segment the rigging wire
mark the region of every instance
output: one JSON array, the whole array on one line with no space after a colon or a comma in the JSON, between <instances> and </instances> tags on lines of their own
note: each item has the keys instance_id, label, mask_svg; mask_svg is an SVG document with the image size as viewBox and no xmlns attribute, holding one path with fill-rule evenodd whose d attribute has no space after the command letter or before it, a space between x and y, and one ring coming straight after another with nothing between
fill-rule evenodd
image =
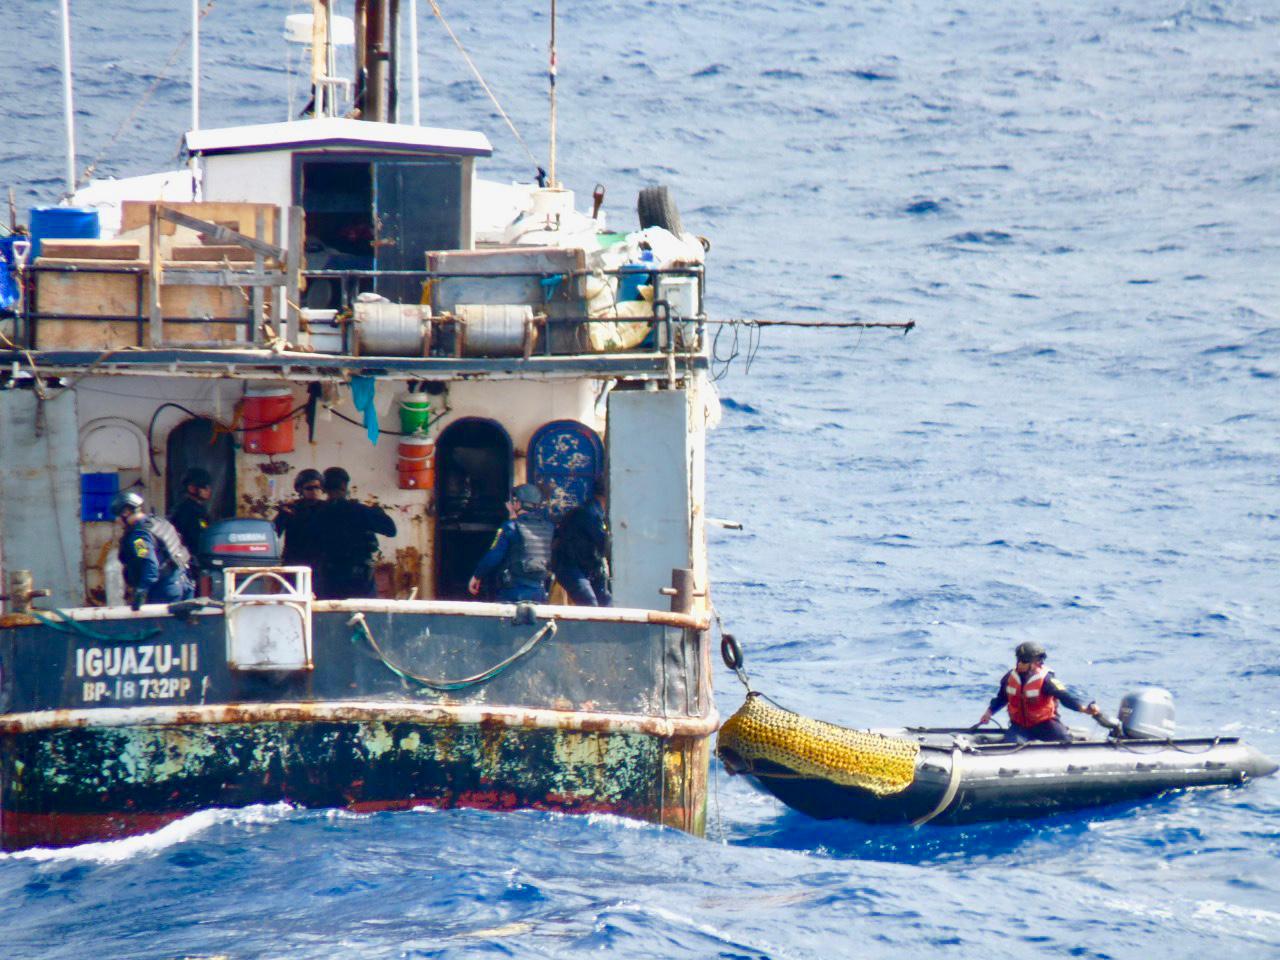
<instances>
[{"instance_id":1,"label":"rigging wire","mask_svg":"<svg viewBox=\"0 0 1280 960\"><path fill-rule=\"evenodd\" d=\"M93 160L83 171L81 179L85 181L90 180L98 165L120 137L131 125L140 111L154 94L160 85L166 78L168 71L182 51L192 39L192 33L186 32L179 40L153 81ZM198 15L202 21L212 8L217 0L209 0Z\"/></svg>"},{"instance_id":2,"label":"rigging wire","mask_svg":"<svg viewBox=\"0 0 1280 960\"><path fill-rule=\"evenodd\" d=\"M744 372L748 374L762 344L763 330L770 327L837 329L856 329L860 333L853 349L858 350L866 330L871 328L902 330L904 335L914 329L916 322L912 320L900 322L851 320L845 321L803 321L755 318L704 319L703 325L717 327L712 337L710 363L712 381L718 381L726 377L734 360L743 357L745 366ZM728 344L722 348L721 336L727 328L731 330ZM742 332L745 327L745 345Z\"/></svg>"},{"instance_id":3,"label":"rigging wire","mask_svg":"<svg viewBox=\"0 0 1280 960\"><path fill-rule=\"evenodd\" d=\"M510 130L526 153L530 161L539 171L542 170L540 164L489 86L444 16L437 0L428 0L433 12L457 47L460 54Z\"/></svg>"}]
</instances>

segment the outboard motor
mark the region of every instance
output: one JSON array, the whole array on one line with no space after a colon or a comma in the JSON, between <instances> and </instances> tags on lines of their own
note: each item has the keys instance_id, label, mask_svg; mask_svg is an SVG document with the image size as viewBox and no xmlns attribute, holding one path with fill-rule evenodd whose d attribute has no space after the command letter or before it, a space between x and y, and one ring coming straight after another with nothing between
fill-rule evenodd
<instances>
[{"instance_id":1,"label":"outboard motor","mask_svg":"<svg viewBox=\"0 0 1280 960\"><path fill-rule=\"evenodd\" d=\"M1125 737L1147 739L1171 739L1175 732L1174 707L1171 692L1159 687L1148 687L1126 694L1121 701L1118 716Z\"/></svg>"},{"instance_id":2,"label":"outboard motor","mask_svg":"<svg viewBox=\"0 0 1280 960\"><path fill-rule=\"evenodd\" d=\"M254 518L235 518L215 521L203 532L200 541L200 565L202 574L211 577L207 591L201 590L201 594L220 599L223 593L223 571L228 567L280 566L281 555L279 539L270 520Z\"/></svg>"}]
</instances>

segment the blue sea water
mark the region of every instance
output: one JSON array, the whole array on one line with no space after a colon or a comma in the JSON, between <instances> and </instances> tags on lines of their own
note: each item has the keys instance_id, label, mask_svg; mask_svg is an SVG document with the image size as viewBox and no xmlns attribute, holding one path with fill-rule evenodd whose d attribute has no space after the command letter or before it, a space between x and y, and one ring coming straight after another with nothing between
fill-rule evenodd
<instances>
[{"instance_id":1,"label":"blue sea water","mask_svg":"<svg viewBox=\"0 0 1280 960\"><path fill-rule=\"evenodd\" d=\"M975 722L1019 640L1041 640L1060 676L1113 709L1126 690L1155 681L1174 692L1182 731L1235 733L1280 757L1280 166L1280 8L1262 0L1111 0L681 3L599 1L561 4L559 175L584 198L603 181L613 222L630 227L636 190L656 180L672 185L687 227L711 238L710 307L719 318L917 321L914 332L789 330L722 331L724 418L710 442L709 512L746 525L711 533L714 603L744 644L754 685L806 713L857 727ZM836 957L1280 957L1280 779L1029 822L915 830L818 823L794 814L715 767L706 840L613 818L459 811L365 816L274 808L200 814L147 839L0 857L1 955L17 958ZM75 7L80 161L120 177L171 166L189 114L184 54L163 70L188 22L185 2L122 0ZM57 200L63 171L56 4L9 0L0 7L0 187L13 185L21 208ZM213 4L204 22L205 126L284 119L283 15L301 6L240 0ZM538 157L545 156L545 9L479 0L442 8ZM485 174L528 180L532 166L423 4L424 122L485 129L499 150ZM720 670L717 699L725 716L742 701L736 680ZM157 77L155 92L112 140Z\"/></svg>"}]
</instances>

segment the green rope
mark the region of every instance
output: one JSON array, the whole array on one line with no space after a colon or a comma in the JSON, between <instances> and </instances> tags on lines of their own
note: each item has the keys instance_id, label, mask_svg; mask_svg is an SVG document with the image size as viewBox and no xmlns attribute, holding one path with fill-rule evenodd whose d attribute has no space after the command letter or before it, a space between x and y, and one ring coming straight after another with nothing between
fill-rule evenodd
<instances>
[{"instance_id":1,"label":"green rope","mask_svg":"<svg viewBox=\"0 0 1280 960\"><path fill-rule=\"evenodd\" d=\"M54 630L98 641L138 643L159 635L162 631L158 626L135 634L110 634L92 630L76 620L63 610L56 609L49 612L57 615L61 619L56 621L46 617L33 610L28 612L32 617Z\"/></svg>"},{"instance_id":2,"label":"green rope","mask_svg":"<svg viewBox=\"0 0 1280 960\"><path fill-rule=\"evenodd\" d=\"M557 620L550 620L534 634L513 654L493 667L472 676L457 680L438 680L415 674L398 665L385 655L369 629L362 613L357 613L350 622L357 626L351 637L352 643L357 645L361 635L365 638L372 649L387 668L401 678L439 692L450 692L482 684L496 677L529 653L546 637L554 634L558 631Z\"/></svg>"}]
</instances>

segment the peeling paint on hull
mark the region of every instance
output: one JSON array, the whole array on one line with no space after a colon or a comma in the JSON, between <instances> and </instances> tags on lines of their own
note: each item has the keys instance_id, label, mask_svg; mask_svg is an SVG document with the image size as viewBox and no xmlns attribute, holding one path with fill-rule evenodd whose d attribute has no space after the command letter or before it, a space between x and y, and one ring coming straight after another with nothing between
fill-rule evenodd
<instances>
[{"instance_id":1,"label":"peeling paint on hull","mask_svg":"<svg viewBox=\"0 0 1280 960\"><path fill-rule=\"evenodd\" d=\"M0 741L5 759L0 797L0 842L7 851L34 846L60 846L144 833L200 809L277 802L368 811L416 807L552 810L575 813L605 812L666 825L701 835L705 825L705 782L709 744L708 737L665 738L644 734L374 722L348 723L292 722L151 727L65 728L6 734Z\"/></svg>"}]
</instances>

